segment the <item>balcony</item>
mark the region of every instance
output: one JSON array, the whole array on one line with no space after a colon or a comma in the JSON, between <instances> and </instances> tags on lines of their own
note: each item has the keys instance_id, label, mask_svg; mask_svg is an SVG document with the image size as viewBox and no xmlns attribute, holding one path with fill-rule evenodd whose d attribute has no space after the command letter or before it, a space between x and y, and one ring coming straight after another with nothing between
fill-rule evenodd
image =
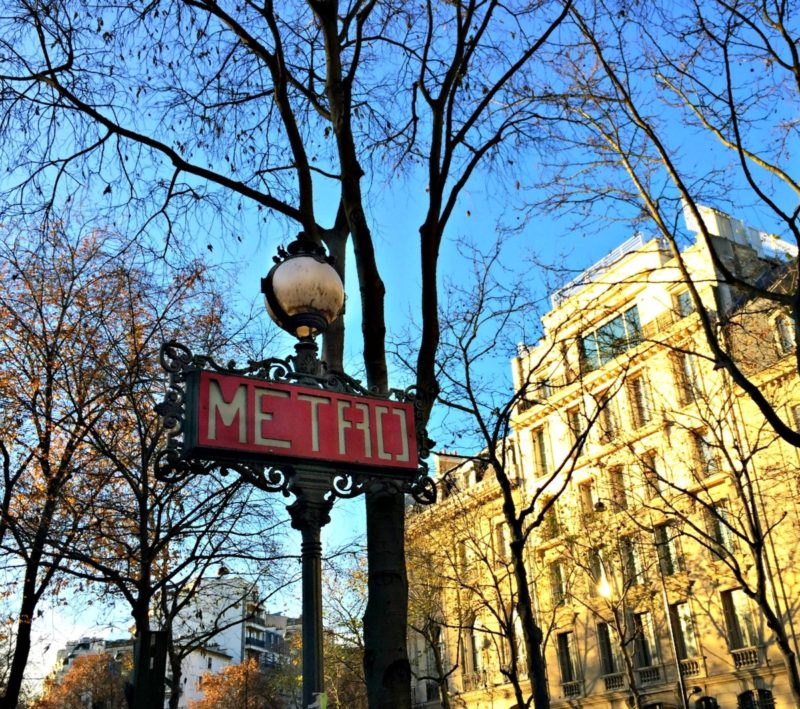
<instances>
[{"instance_id":1,"label":"balcony","mask_svg":"<svg viewBox=\"0 0 800 709\"><path fill-rule=\"evenodd\" d=\"M486 681L485 674L481 671L465 673L462 675L463 691L467 692L486 686Z\"/></svg>"},{"instance_id":2,"label":"balcony","mask_svg":"<svg viewBox=\"0 0 800 709\"><path fill-rule=\"evenodd\" d=\"M649 666L651 667L636 668L640 685L647 685L659 683L661 682L661 670L660 666Z\"/></svg>"},{"instance_id":3,"label":"balcony","mask_svg":"<svg viewBox=\"0 0 800 709\"><path fill-rule=\"evenodd\" d=\"M262 649L267 649L267 640L253 637L245 637L245 646L256 647Z\"/></svg>"},{"instance_id":4,"label":"balcony","mask_svg":"<svg viewBox=\"0 0 800 709\"><path fill-rule=\"evenodd\" d=\"M681 676L685 678L698 676L703 673L702 660L699 658L688 658L679 661Z\"/></svg>"},{"instance_id":5,"label":"balcony","mask_svg":"<svg viewBox=\"0 0 800 709\"><path fill-rule=\"evenodd\" d=\"M573 698L581 696L583 693L583 680L576 680L574 681L566 682L562 683L562 690L565 698Z\"/></svg>"},{"instance_id":6,"label":"balcony","mask_svg":"<svg viewBox=\"0 0 800 709\"><path fill-rule=\"evenodd\" d=\"M762 657L761 648L754 646L745 648L731 649L731 654L735 669L743 669L757 667L762 664Z\"/></svg>"},{"instance_id":7,"label":"balcony","mask_svg":"<svg viewBox=\"0 0 800 709\"><path fill-rule=\"evenodd\" d=\"M606 691L612 691L622 689L624 686L624 677L623 673L611 673L603 676L603 679Z\"/></svg>"},{"instance_id":8,"label":"balcony","mask_svg":"<svg viewBox=\"0 0 800 709\"><path fill-rule=\"evenodd\" d=\"M255 624L260 625L266 627L266 615L259 613L247 613L245 620L248 624Z\"/></svg>"}]
</instances>

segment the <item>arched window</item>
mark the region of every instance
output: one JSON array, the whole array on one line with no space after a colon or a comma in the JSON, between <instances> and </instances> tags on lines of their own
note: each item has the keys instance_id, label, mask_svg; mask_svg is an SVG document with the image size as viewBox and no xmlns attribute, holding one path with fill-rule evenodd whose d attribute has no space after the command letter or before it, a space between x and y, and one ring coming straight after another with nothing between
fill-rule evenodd
<instances>
[{"instance_id":1,"label":"arched window","mask_svg":"<svg viewBox=\"0 0 800 709\"><path fill-rule=\"evenodd\" d=\"M750 690L739 694L737 704L739 709L774 709L775 705L773 695L770 690L758 688L760 689Z\"/></svg>"}]
</instances>

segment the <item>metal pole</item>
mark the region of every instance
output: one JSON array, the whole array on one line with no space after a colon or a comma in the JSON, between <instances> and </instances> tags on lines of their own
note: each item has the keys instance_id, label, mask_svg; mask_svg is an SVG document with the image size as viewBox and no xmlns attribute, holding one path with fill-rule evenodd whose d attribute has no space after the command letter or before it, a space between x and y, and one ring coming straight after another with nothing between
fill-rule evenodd
<instances>
[{"instance_id":1,"label":"metal pole","mask_svg":"<svg viewBox=\"0 0 800 709\"><path fill-rule=\"evenodd\" d=\"M302 565L302 575L303 705L304 709L315 704L315 696L324 692L323 641L321 571L321 529L330 519L329 515L333 502L331 491L330 475L321 477L319 472L298 471L290 487L298 499L288 507L293 527L302 533L301 557Z\"/></svg>"}]
</instances>

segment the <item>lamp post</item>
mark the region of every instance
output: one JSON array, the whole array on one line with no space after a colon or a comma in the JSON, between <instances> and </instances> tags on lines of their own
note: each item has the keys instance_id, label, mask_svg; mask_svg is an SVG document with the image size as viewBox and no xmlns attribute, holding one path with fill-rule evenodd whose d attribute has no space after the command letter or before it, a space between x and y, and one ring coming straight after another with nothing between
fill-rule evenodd
<instances>
[{"instance_id":1,"label":"lamp post","mask_svg":"<svg viewBox=\"0 0 800 709\"><path fill-rule=\"evenodd\" d=\"M301 236L279 252L261 286L268 314L279 326L298 339L294 356L251 361L244 367L221 366L208 355L193 355L185 345L172 341L161 346L161 364L169 374L169 388L164 400L156 408L168 433L166 447L156 455L155 471L157 478L181 484L191 476L219 470L224 474L232 470L261 490L295 496L288 508L292 526L301 532L303 639L303 708L324 706L321 564L321 529L327 523L335 498L353 498L368 489L387 489L394 494L409 494L422 505L435 502L436 490L423 461L433 444L427 437L413 390L392 390L388 396L377 395L343 372L329 372L319 357L315 339L342 313L344 285L322 247Z\"/></svg>"},{"instance_id":2,"label":"lamp post","mask_svg":"<svg viewBox=\"0 0 800 709\"><path fill-rule=\"evenodd\" d=\"M344 291L341 279L323 249L301 236L273 258L275 263L261 284L267 312L276 324L299 340L295 347L297 362L300 369L314 375L319 374L323 367L317 356L316 335L323 333L340 314L344 301ZM321 528L330 521L329 515L334 499L329 495L331 483L329 478L314 470L299 470L290 487L297 499L288 507L292 527L301 532L302 606L303 707L323 705L319 698L324 696L324 679L321 568Z\"/></svg>"}]
</instances>

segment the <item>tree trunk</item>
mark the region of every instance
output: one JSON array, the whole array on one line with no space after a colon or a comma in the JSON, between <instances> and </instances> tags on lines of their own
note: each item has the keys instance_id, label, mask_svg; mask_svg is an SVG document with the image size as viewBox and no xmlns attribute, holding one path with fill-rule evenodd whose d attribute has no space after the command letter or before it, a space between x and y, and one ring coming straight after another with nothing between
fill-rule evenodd
<instances>
[{"instance_id":1,"label":"tree trunk","mask_svg":"<svg viewBox=\"0 0 800 709\"><path fill-rule=\"evenodd\" d=\"M411 709L410 686L411 675L406 646L408 580L404 563L404 520L405 506L403 496L392 490L372 490L367 492L368 600L364 618L364 670L370 709Z\"/></svg>"},{"instance_id":2,"label":"tree trunk","mask_svg":"<svg viewBox=\"0 0 800 709\"><path fill-rule=\"evenodd\" d=\"M169 651L169 658L172 677L172 681L171 691L169 699L169 709L178 709L179 700L182 694L182 686L181 682L182 674L182 663L181 658L174 653L174 651Z\"/></svg>"},{"instance_id":3,"label":"tree trunk","mask_svg":"<svg viewBox=\"0 0 800 709\"><path fill-rule=\"evenodd\" d=\"M23 599L21 604L13 657L7 680L5 696L0 700L0 709L15 709L17 705L31 646L32 617L35 610L36 602L33 590L33 583L29 584L27 570L24 584ZM35 572L33 578L35 582Z\"/></svg>"},{"instance_id":4,"label":"tree trunk","mask_svg":"<svg viewBox=\"0 0 800 709\"><path fill-rule=\"evenodd\" d=\"M51 482L43 511L26 564L13 658L7 678L5 695L0 700L0 709L16 709L31 648L32 623L39 597L36 587L38 574L41 566L46 540L49 533L54 512L57 504L53 490L58 488ZM43 588L55 570L55 563L42 582Z\"/></svg>"}]
</instances>

